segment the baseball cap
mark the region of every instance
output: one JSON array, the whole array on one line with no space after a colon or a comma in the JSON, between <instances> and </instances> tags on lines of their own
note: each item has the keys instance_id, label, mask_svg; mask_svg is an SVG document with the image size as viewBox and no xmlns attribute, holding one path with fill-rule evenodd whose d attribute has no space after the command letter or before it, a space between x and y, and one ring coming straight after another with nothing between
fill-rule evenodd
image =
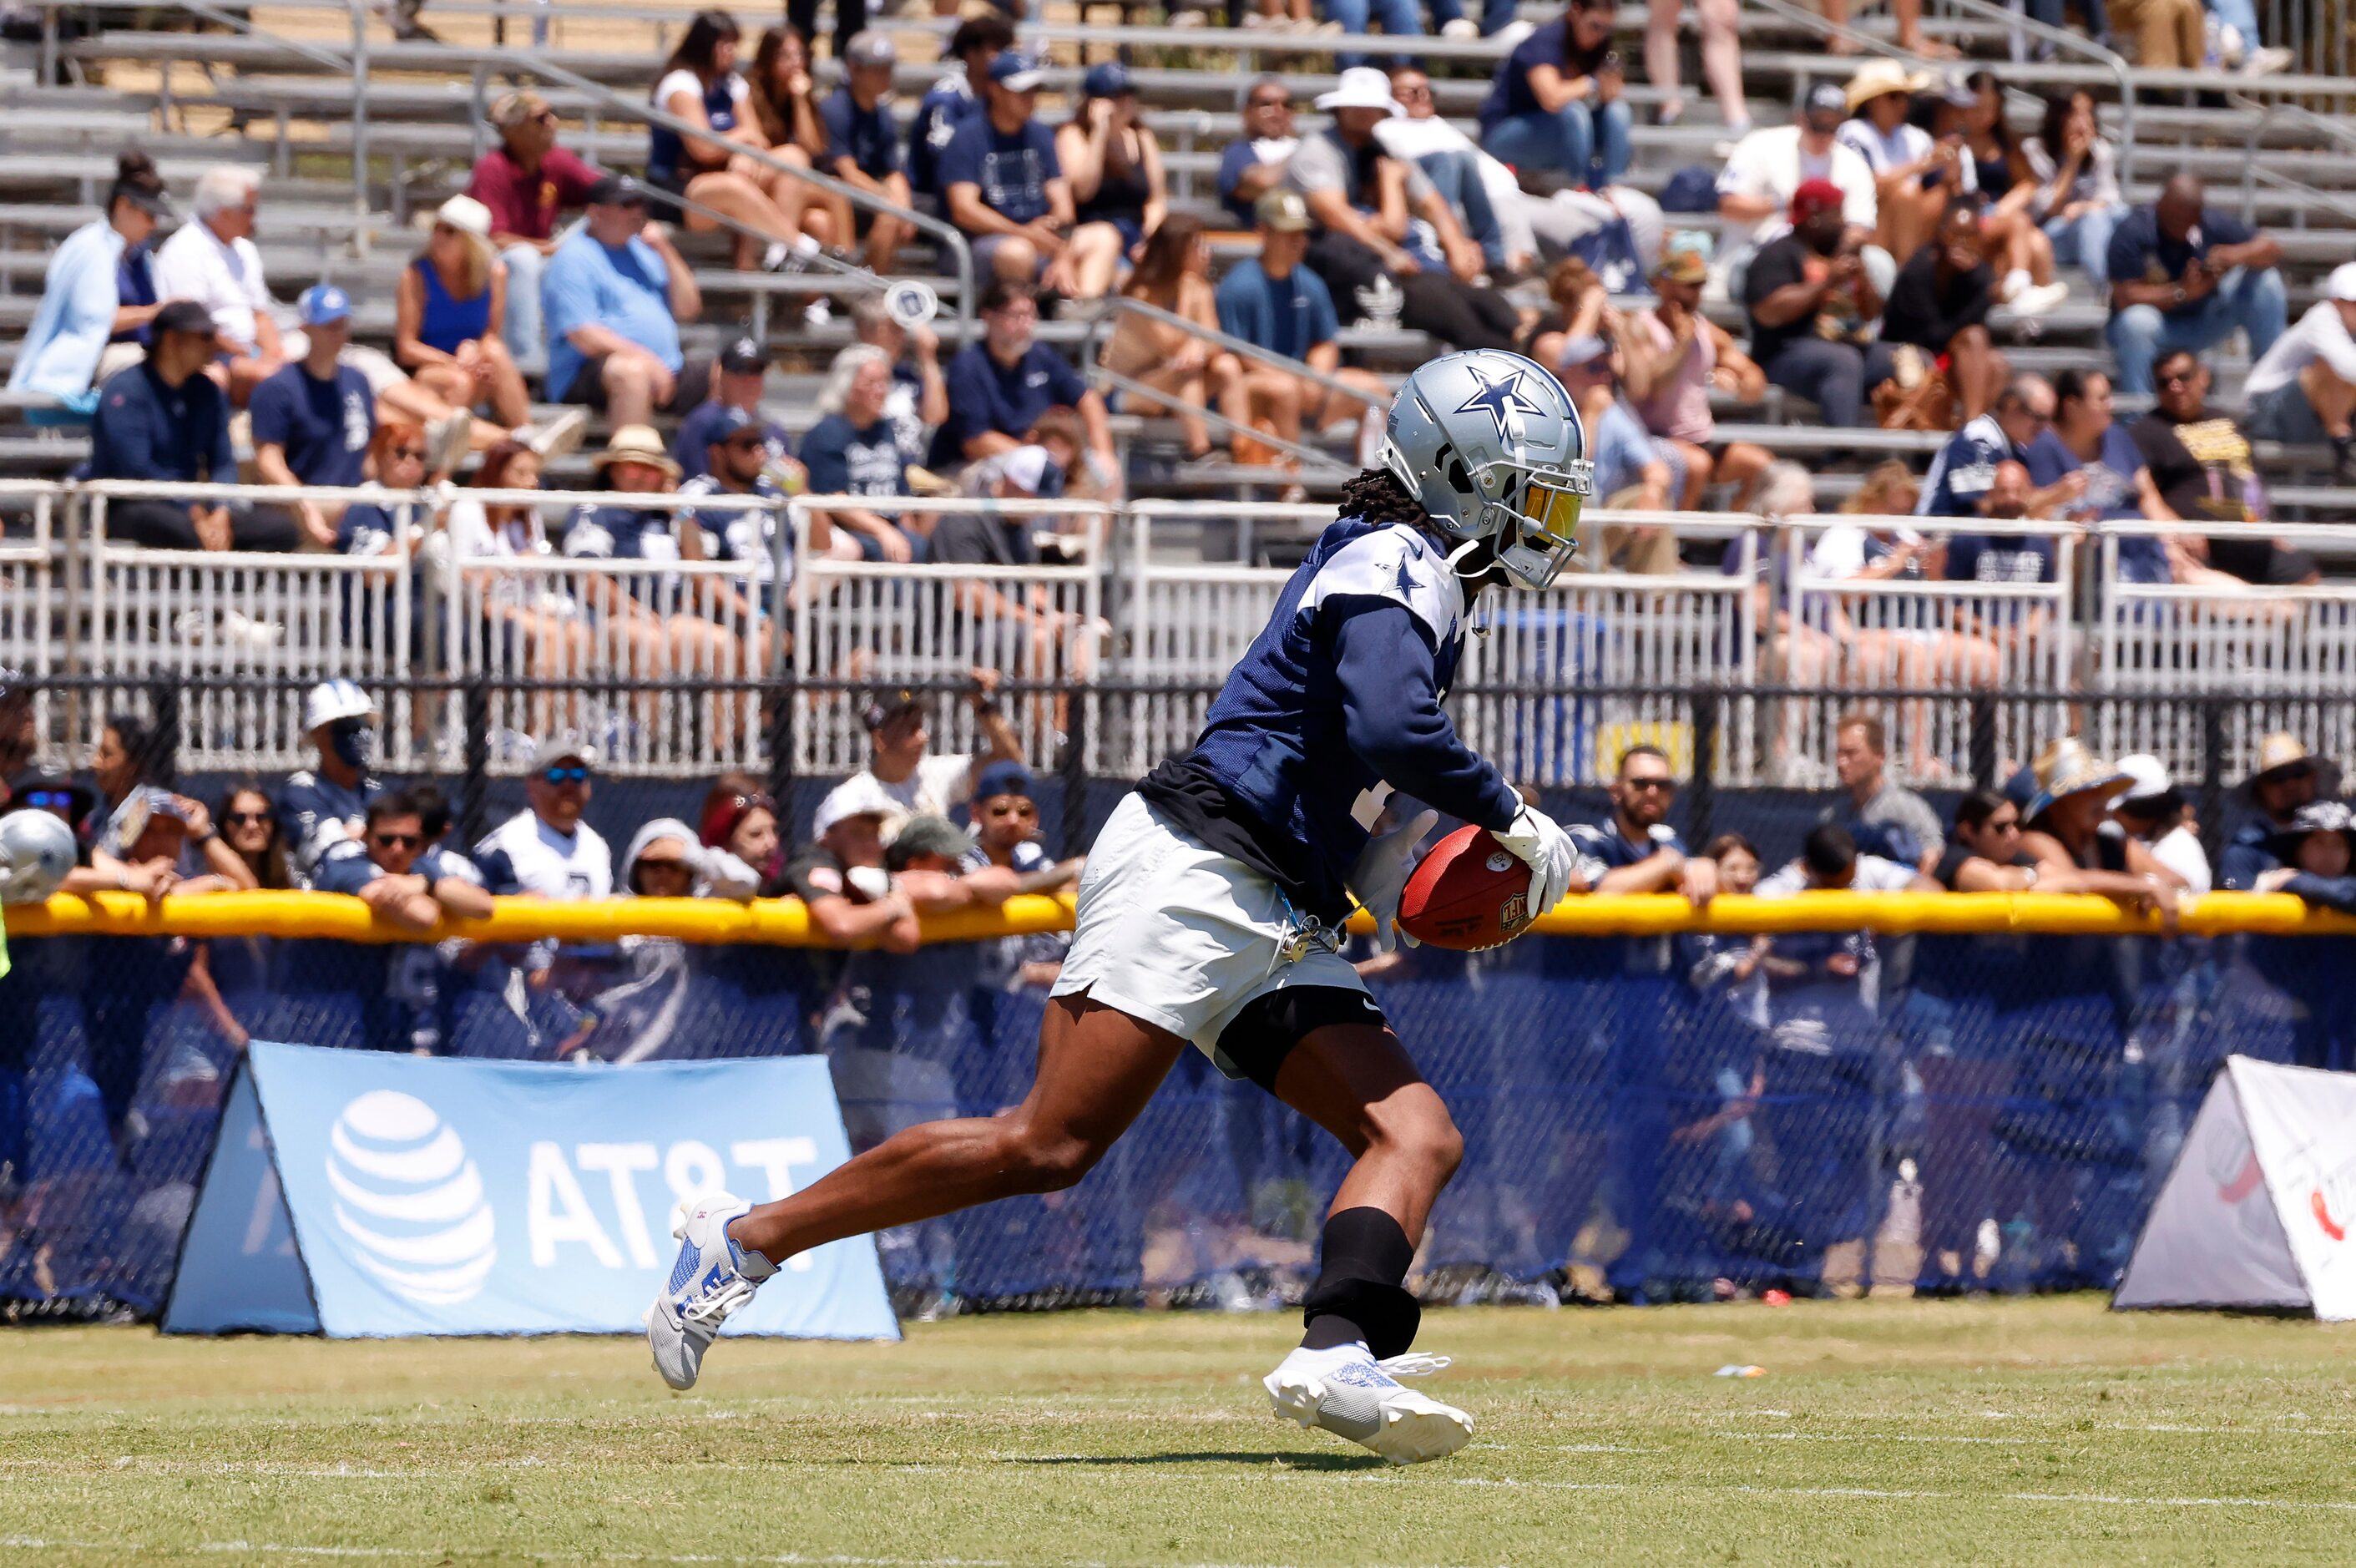
<instances>
[{"instance_id":1,"label":"baseball cap","mask_svg":"<svg viewBox=\"0 0 2356 1568\"><path fill-rule=\"evenodd\" d=\"M868 815L887 819L897 815L902 808L883 789L882 785L871 773L860 772L840 783L822 799L815 813L812 829L814 837L823 837L833 826L849 818Z\"/></svg>"},{"instance_id":2,"label":"baseball cap","mask_svg":"<svg viewBox=\"0 0 2356 1568\"><path fill-rule=\"evenodd\" d=\"M2172 793L2173 781L2165 766L2154 754L2132 754L2118 759L2116 768L2127 778L2127 787L2118 800L2121 803L2157 800Z\"/></svg>"},{"instance_id":3,"label":"baseball cap","mask_svg":"<svg viewBox=\"0 0 2356 1568\"><path fill-rule=\"evenodd\" d=\"M176 216L175 210L165 191L143 189L119 181L113 188L112 199L124 199L154 217L168 220Z\"/></svg>"},{"instance_id":4,"label":"baseball cap","mask_svg":"<svg viewBox=\"0 0 2356 1568\"><path fill-rule=\"evenodd\" d=\"M972 838L947 819L935 815L919 815L909 817L894 836L884 856L887 870L904 870L916 856L926 854L937 855L954 862L974 847Z\"/></svg>"},{"instance_id":5,"label":"baseball cap","mask_svg":"<svg viewBox=\"0 0 2356 1568\"><path fill-rule=\"evenodd\" d=\"M991 63L989 73L991 80L1012 91L1020 92L1033 91L1042 85L1044 75L1038 61L1012 49L999 55Z\"/></svg>"},{"instance_id":6,"label":"baseball cap","mask_svg":"<svg viewBox=\"0 0 2356 1568\"><path fill-rule=\"evenodd\" d=\"M1795 227L1818 211L1828 209L1838 209L1845 206L1846 198L1839 186L1827 179L1817 178L1803 181L1794 193L1789 209L1790 220Z\"/></svg>"},{"instance_id":7,"label":"baseball cap","mask_svg":"<svg viewBox=\"0 0 2356 1568\"><path fill-rule=\"evenodd\" d=\"M1312 226L1312 220L1301 193L1287 188L1277 188L1263 193L1253 205L1258 222L1275 232L1306 232Z\"/></svg>"},{"instance_id":8,"label":"baseball cap","mask_svg":"<svg viewBox=\"0 0 2356 1568\"><path fill-rule=\"evenodd\" d=\"M912 690L901 688L876 693L862 708L861 716L863 728L873 732L910 713L921 713L925 706Z\"/></svg>"},{"instance_id":9,"label":"baseball cap","mask_svg":"<svg viewBox=\"0 0 2356 1568\"><path fill-rule=\"evenodd\" d=\"M999 461L999 475L1019 489L1036 495L1044 484L1050 457L1044 446L1030 444L1007 452Z\"/></svg>"},{"instance_id":10,"label":"baseball cap","mask_svg":"<svg viewBox=\"0 0 2356 1568\"><path fill-rule=\"evenodd\" d=\"M1033 784L1032 775L1022 763L1009 759L1001 759L983 768L976 777L971 797L977 800L985 800L1000 795L1013 795L1028 798L1033 795Z\"/></svg>"},{"instance_id":11,"label":"baseball cap","mask_svg":"<svg viewBox=\"0 0 2356 1568\"><path fill-rule=\"evenodd\" d=\"M1085 74L1082 86L1084 96L1093 98L1113 98L1133 94L1137 91L1132 74L1125 65L1116 60L1102 62L1089 68Z\"/></svg>"},{"instance_id":12,"label":"baseball cap","mask_svg":"<svg viewBox=\"0 0 2356 1568\"><path fill-rule=\"evenodd\" d=\"M569 759L594 768L599 760L596 748L577 732L569 729L554 732L541 740L532 752L530 768L534 772Z\"/></svg>"},{"instance_id":13,"label":"baseball cap","mask_svg":"<svg viewBox=\"0 0 2356 1568\"><path fill-rule=\"evenodd\" d=\"M646 205L648 192L639 180L628 175L606 175L596 181L590 188L586 199L591 205Z\"/></svg>"},{"instance_id":14,"label":"baseball cap","mask_svg":"<svg viewBox=\"0 0 2356 1568\"><path fill-rule=\"evenodd\" d=\"M740 406L723 404L713 422L714 427L709 440L713 445L724 443L744 429L759 429L760 422L755 414Z\"/></svg>"},{"instance_id":15,"label":"baseball cap","mask_svg":"<svg viewBox=\"0 0 2356 1568\"><path fill-rule=\"evenodd\" d=\"M852 36L845 47L844 57L847 65L853 67L892 66L897 63L896 45L888 34L873 29L862 29Z\"/></svg>"},{"instance_id":16,"label":"baseball cap","mask_svg":"<svg viewBox=\"0 0 2356 1568\"><path fill-rule=\"evenodd\" d=\"M1804 100L1804 112L1810 114L1824 112L1830 112L1845 115L1847 112L1847 93L1841 85L1828 81L1821 81L1810 87Z\"/></svg>"},{"instance_id":17,"label":"baseball cap","mask_svg":"<svg viewBox=\"0 0 2356 1568\"><path fill-rule=\"evenodd\" d=\"M298 318L306 326L322 326L348 319L352 314L352 303L347 292L335 285L320 284L308 288L297 299Z\"/></svg>"},{"instance_id":18,"label":"baseball cap","mask_svg":"<svg viewBox=\"0 0 2356 1568\"><path fill-rule=\"evenodd\" d=\"M2340 264L2329 274L2326 285L2326 296L2334 301L2356 303L2356 261Z\"/></svg>"},{"instance_id":19,"label":"baseball cap","mask_svg":"<svg viewBox=\"0 0 2356 1568\"><path fill-rule=\"evenodd\" d=\"M1662 257L1655 274L1679 284L1698 285L1706 283L1714 246L1711 236L1705 231L1685 231L1669 235L1664 245Z\"/></svg>"},{"instance_id":20,"label":"baseball cap","mask_svg":"<svg viewBox=\"0 0 2356 1568\"><path fill-rule=\"evenodd\" d=\"M216 325L210 313L202 306L192 300L180 299L168 302L162 306L151 325L154 333L187 332L210 336L216 331Z\"/></svg>"},{"instance_id":21,"label":"baseball cap","mask_svg":"<svg viewBox=\"0 0 2356 1568\"><path fill-rule=\"evenodd\" d=\"M488 114L489 123L499 128L509 128L525 123L548 110L550 106L545 98L531 90L518 90L505 94L491 106Z\"/></svg>"},{"instance_id":22,"label":"baseball cap","mask_svg":"<svg viewBox=\"0 0 2356 1568\"><path fill-rule=\"evenodd\" d=\"M765 374L767 368L767 358L759 340L748 334L734 338L724 349L719 358L720 368L725 374Z\"/></svg>"}]
</instances>

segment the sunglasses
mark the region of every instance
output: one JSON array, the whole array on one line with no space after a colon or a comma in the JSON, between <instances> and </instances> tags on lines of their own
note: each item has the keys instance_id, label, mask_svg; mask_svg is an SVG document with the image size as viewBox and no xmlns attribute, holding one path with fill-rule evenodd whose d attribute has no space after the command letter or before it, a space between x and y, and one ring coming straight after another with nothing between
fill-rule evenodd
<instances>
[{"instance_id":1,"label":"sunglasses","mask_svg":"<svg viewBox=\"0 0 2356 1568\"><path fill-rule=\"evenodd\" d=\"M415 849L421 847L424 842L423 834L380 833L370 834L371 842L380 848L402 848Z\"/></svg>"},{"instance_id":2,"label":"sunglasses","mask_svg":"<svg viewBox=\"0 0 2356 1568\"><path fill-rule=\"evenodd\" d=\"M389 454L390 457L394 460L413 460L423 462L429 456L426 449L421 446L402 446L391 449Z\"/></svg>"},{"instance_id":3,"label":"sunglasses","mask_svg":"<svg viewBox=\"0 0 2356 1568\"><path fill-rule=\"evenodd\" d=\"M659 859L642 858L636 864L641 872L657 871L667 873L687 874L691 868L683 861L675 859Z\"/></svg>"},{"instance_id":4,"label":"sunglasses","mask_svg":"<svg viewBox=\"0 0 2356 1568\"><path fill-rule=\"evenodd\" d=\"M1623 788L1633 790L1674 792L1676 788L1675 779L1665 778L1625 779L1622 781Z\"/></svg>"},{"instance_id":5,"label":"sunglasses","mask_svg":"<svg viewBox=\"0 0 2356 1568\"><path fill-rule=\"evenodd\" d=\"M2180 371L2158 376L2159 385L2173 385L2190 382L2196 379L2197 372L2192 371Z\"/></svg>"},{"instance_id":6,"label":"sunglasses","mask_svg":"<svg viewBox=\"0 0 2356 1568\"><path fill-rule=\"evenodd\" d=\"M546 783L552 786L586 783L590 778L590 770L584 766L576 765L569 767L551 767L542 771L541 777Z\"/></svg>"},{"instance_id":7,"label":"sunglasses","mask_svg":"<svg viewBox=\"0 0 2356 1568\"><path fill-rule=\"evenodd\" d=\"M20 799L29 807L48 811L70 811L75 800L70 791L33 790L25 793Z\"/></svg>"},{"instance_id":8,"label":"sunglasses","mask_svg":"<svg viewBox=\"0 0 2356 1568\"><path fill-rule=\"evenodd\" d=\"M776 811L776 800L766 793L738 794L731 800L732 810L745 812L756 810Z\"/></svg>"},{"instance_id":9,"label":"sunglasses","mask_svg":"<svg viewBox=\"0 0 2356 1568\"><path fill-rule=\"evenodd\" d=\"M225 814L224 820L230 826L261 825L271 825L273 821L272 814L266 811L230 812Z\"/></svg>"}]
</instances>

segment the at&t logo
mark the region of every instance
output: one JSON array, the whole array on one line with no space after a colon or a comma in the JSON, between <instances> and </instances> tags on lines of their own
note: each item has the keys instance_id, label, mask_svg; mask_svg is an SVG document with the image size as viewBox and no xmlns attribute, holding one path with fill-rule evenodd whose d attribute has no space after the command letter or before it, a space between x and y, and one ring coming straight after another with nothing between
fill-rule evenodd
<instances>
[{"instance_id":1,"label":"at&t logo","mask_svg":"<svg viewBox=\"0 0 2356 1568\"><path fill-rule=\"evenodd\" d=\"M347 1105L331 1128L326 1168L336 1222L355 1245L357 1262L397 1294L422 1306L464 1303L478 1293L497 1261L494 1216L477 1167L457 1135L426 1102L405 1093L380 1090L362 1094Z\"/></svg>"}]
</instances>

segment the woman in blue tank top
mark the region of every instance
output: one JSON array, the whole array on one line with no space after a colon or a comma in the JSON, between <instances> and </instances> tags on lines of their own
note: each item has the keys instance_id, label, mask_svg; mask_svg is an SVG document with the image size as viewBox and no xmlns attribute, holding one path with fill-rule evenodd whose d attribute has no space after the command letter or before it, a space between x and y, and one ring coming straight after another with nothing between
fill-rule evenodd
<instances>
[{"instance_id":1,"label":"woman in blue tank top","mask_svg":"<svg viewBox=\"0 0 2356 1568\"><path fill-rule=\"evenodd\" d=\"M743 270L757 263L773 271L816 246L804 237L802 213L817 192L808 182L741 154L739 147L772 151L751 105L747 85L735 68L740 29L723 11L698 12L667 63L651 95L653 107L692 126L708 128L710 136L683 134L662 124L651 125L647 173L648 184L707 207L766 239L766 245L740 233L734 264ZM682 220L691 231L708 231L716 226L711 218L683 209ZM807 167L808 155L791 147L775 150L776 157Z\"/></svg>"},{"instance_id":2,"label":"woman in blue tank top","mask_svg":"<svg viewBox=\"0 0 2356 1568\"><path fill-rule=\"evenodd\" d=\"M481 201L461 194L441 206L425 247L402 274L396 290L394 358L420 385L455 408L473 409L487 402L498 424L511 429L529 422L530 400L526 384L502 338L508 272L491 244L492 214Z\"/></svg>"}]
</instances>

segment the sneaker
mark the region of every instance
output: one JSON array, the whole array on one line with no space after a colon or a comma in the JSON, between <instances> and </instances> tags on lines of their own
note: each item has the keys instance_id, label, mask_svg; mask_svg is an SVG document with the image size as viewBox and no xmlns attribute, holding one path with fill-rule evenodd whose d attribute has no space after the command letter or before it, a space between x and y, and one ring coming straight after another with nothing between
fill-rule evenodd
<instances>
[{"instance_id":1,"label":"sneaker","mask_svg":"<svg viewBox=\"0 0 2356 1568\"><path fill-rule=\"evenodd\" d=\"M1459 16L1444 23L1440 28L1440 37L1451 39L1475 39L1480 36L1478 24L1471 18Z\"/></svg>"},{"instance_id":2,"label":"sneaker","mask_svg":"<svg viewBox=\"0 0 2356 1568\"><path fill-rule=\"evenodd\" d=\"M588 411L581 408L565 409L545 422L534 422L515 431L515 438L529 446L544 460L563 456L580 447L588 425Z\"/></svg>"},{"instance_id":3,"label":"sneaker","mask_svg":"<svg viewBox=\"0 0 2356 1568\"><path fill-rule=\"evenodd\" d=\"M1397 1466L1445 1457L1464 1445L1474 1431L1472 1417L1398 1382L1398 1376L1422 1376L1446 1368L1450 1359L1413 1353L1377 1361L1362 1343L1323 1349L1296 1348L1263 1382L1272 1401L1273 1414L1308 1428L1320 1428L1363 1445Z\"/></svg>"},{"instance_id":4,"label":"sneaker","mask_svg":"<svg viewBox=\"0 0 2356 1568\"><path fill-rule=\"evenodd\" d=\"M728 1223L749 1211L750 1204L723 1192L683 1203L676 1213L672 1233L682 1243L673 1270L642 1318L656 1369L672 1390L687 1390L696 1383L702 1358L728 1315L750 1301L758 1283L776 1272L775 1265L741 1251L727 1235Z\"/></svg>"},{"instance_id":5,"label":"sneaker","mask_svg":"<svg viewBox=\"0 0 2356 1568\"><path fill-rule=\"evenodd\" d=\"M2058 281L2043 285L2031 285L2015 293L2008 303L2016 316L2031 318L2043 317L2067 301L2069 291L2066 284Z\"/></svg>"},{"instance_id":6,"label":"sneaker","mask_svg":"<svg viewBox=\"0 0 2356 1568\"><path fill-rule=\"evenodd\" d=\"M2329 437L2329 446L2332 456L2332 479L2335 486L2343 487L2356 486L2356 436Z\"/></svg>"},{"instance_id":7,"label":"sneaker","mask_svg":"<svg viewBox=\"0 0 2356 1568\"><path fill-rule=\"evenodd\" d=\"M2288 70L2294 65L2297 57L2290 48L2279 47L2260 47L2249 52L2242 67L2244 74L2255 76L2279 73Z\"/></svg>"},{"instance_id":8,"label":"sneaker","mask_svg":"<svg viewBox=\"0 0 2356 1568\"><path fill-rule=\"evenodd\" d=\"M445 476L455 472L470 450L473 417L470 412L459 409L434 423L426 433L428 451L428 472Z\"/></svg>"}]
</instances>

